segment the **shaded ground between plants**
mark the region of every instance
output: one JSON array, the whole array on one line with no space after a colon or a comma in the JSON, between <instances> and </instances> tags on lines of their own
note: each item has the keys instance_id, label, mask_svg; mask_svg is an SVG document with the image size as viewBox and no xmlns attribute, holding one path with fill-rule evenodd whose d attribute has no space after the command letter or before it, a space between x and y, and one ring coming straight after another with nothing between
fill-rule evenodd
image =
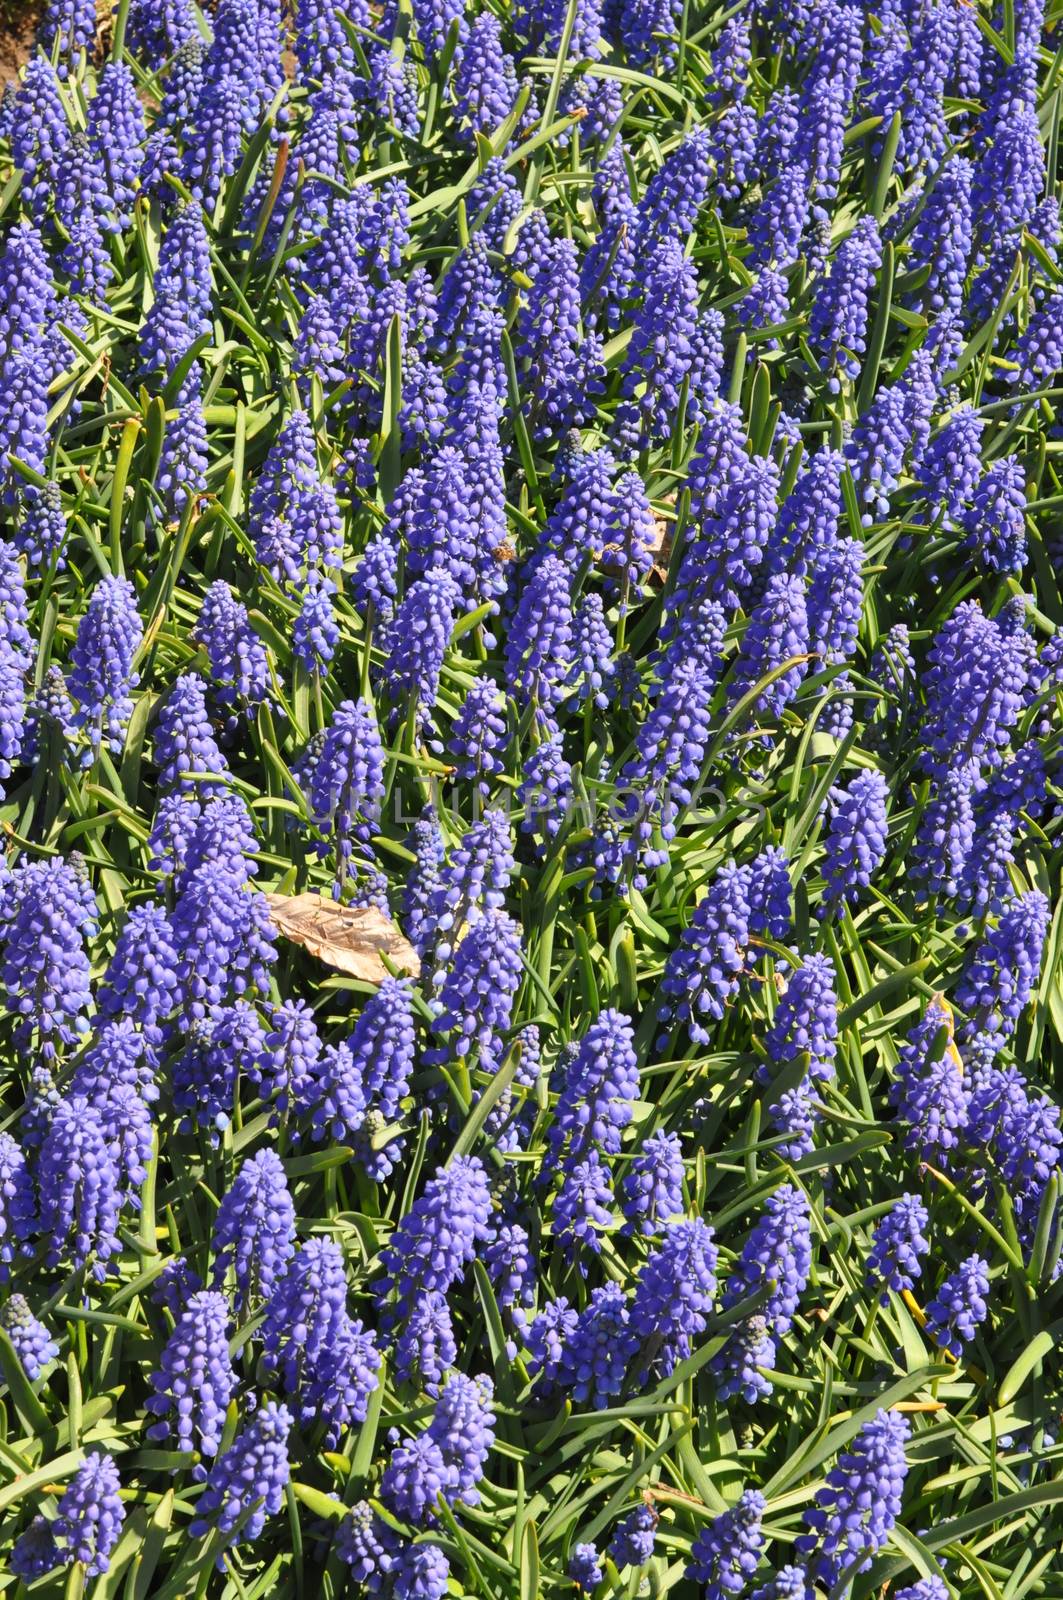
<instances>
[{"instance_id":1,"label":"shaded ground between plants","mask_svg":"<svg viewBox=\"0 0 1063 1600\"><path fill-rule=\"evenodd\" d=\"M43 0L0 0L0 85L15 79L21 66L30 53L38 21L44 9Z\"/></svg>"}]
</instances>

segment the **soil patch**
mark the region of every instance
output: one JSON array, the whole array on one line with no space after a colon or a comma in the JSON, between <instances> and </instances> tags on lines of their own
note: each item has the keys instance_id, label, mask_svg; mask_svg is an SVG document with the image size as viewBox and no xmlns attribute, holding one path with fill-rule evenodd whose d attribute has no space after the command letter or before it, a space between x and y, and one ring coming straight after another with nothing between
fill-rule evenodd
<instances>
[{"instance_id":1,"label":"soil patch","mask_svg":"<svg viewBox=\"0 0 1063 1600\"><path fill-rule=\"evenodd\" d=\"M15 79L22 65L30 56L39 20L45 9L44 0L0 0L0 86Z\"/></svg>"}]
</instances>

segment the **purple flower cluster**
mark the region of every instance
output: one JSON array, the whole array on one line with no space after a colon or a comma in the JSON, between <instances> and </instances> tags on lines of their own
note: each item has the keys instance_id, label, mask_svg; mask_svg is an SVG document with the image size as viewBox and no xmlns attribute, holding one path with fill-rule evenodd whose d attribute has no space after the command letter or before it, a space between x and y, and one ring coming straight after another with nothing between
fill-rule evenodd
<instances>
[{"instance_id":1,"label":"purple flower cluster","mask_svg":"<svg viewBox=\"0 0 1063 1600\"><path fill-rule=\"evenodd\" d=\"M701 1586L707 1600L727 1600L728 1596L741 1594L756 1569L765 1540L760 1523L767 1503L757 1490L745 1490L732 1508L718 1516L699 1533L692 1546L686 1575Z\"/></svg>"},{"instance_id":2,"label":"purple flower cluster","mask_svg":"<svg viewBox=\"0 0 1063 1600\"><path fill-rule=\"evenodd\" d=\"M811 1266L811 1230L809 1202L802 1191L784 1184L769 1197L764 1213L749 1235L724 1291L722 1306L726 1312L759 1291L767 1290L762 1303L738 1325L712 1363L722 1398L741 1392L750 1402L772 1391L770 1383L758 1369L772 1366L777 1340L789 1330Z\"/></svg>"},{"instance_id":3,"label":"purple flower cluster","mask_svg":"<svg viewBox=\"0 0 1063 1600\"><path fill-rule=\"evenodd\" d=\"M281 1509L290 1474L287 1447L292 1418L285 1407L268 1401L255 1412L248 1424L212 1466L189 1531L194 1537L216 1528L229 1544L237 1538L253 1542L260 1534L268 1516L276 1515Z\"/></svg>"},{"instance_id":4,"label":"purple flower cluster","mask_svg":"<svg viewBox=\"0 0 1063 1600\"><path fill-rule=\"evenodd\" d=\"M842 1452L803 1520L813 1532L798 1539L798 1548L807 1558L813 1571L825 1584L834 1585L844 1573L851 1575L866 1570L874 1553L883 1546L900 1513L904 1484L908 1469L904 1451L910 1435L910 1422L897 1412L880 1410L858 1433L850 1450Z\"/></svg>"},{"instance_id":5,"label":"purple flower cluster","mask_svg":"<svg viewBox=\"0 0 1063 1600\"><path fill-rule=\"evenodd\" d=\"M351 1424L364 1422L370 1396L378 1385L379 1355L373 1335L347 1310L347 1283L342 1254L336 1244L326 1239L310 1239L292 1256L267 1300L261 1335L266 1369L277 1374L298 1423L304 1427L323 1422L326 1437L333 1445Z\"/></svg>"}]
</instances>

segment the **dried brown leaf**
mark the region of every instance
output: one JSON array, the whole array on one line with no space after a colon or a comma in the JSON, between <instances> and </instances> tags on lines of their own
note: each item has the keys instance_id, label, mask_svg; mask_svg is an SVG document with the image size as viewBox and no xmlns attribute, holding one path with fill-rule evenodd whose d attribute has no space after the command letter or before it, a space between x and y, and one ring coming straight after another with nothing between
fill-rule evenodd
<instances>
[{"instance_id":1,"label":"dried brown leaf","mask_svg":"<svg viewBox=\"0 0 1063 1600\"><path fill-rule=\"evenodd\" d=\"M649 550L653 559L651 578L662 585L667 578L674 539L675 523L655 512L654 517L655 539ZM665 503L673 507L677 498L674 493L665 497Z\"/></svg>"},{"instance_id":2,"label":"dried brown leaf","mask_svg":"<svg viewBox=\"0 0 1063 1600\"><path fill-rule=\"evenodd\" d=\"M364 982L380 983L390 974L381 957L385 956L395 969L412 976L419 976L420 964L416 952L395 924L377 908L344 906L316 893L302 893L294 896L266 893L266 897L274 927L285 937L306 949L308 953L340 972Z\"/></svg>"}]
</instances>

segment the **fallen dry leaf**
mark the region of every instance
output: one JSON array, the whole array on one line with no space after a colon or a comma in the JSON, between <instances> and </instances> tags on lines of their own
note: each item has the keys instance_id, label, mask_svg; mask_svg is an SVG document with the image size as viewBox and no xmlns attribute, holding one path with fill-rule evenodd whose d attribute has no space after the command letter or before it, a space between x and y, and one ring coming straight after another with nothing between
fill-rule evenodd
<instances>
[{"instance_id":1,"label":"fallen dry leaf","mask_svg":"<svg viewBox=\"0 0 1063 1600\"><path fill-rule=\"evenodd\" d=\"M346 907L315 893L302 893L294 896L266 893L272 920L279 933L307 950L310 954L344 974L366 982L380 983L390 974L382 959L385 955L396 970L417 977L421 966L416 952L394 923L375 907Z\"/></svg>"},{"instance_id":2,"label":"fallen dry leaf","mask_svg":"<svg viewBox=\"0 0 1063 1600\"><path fill-rule=\"evenodd\" d=\"M651 575L654 580L662 584L666 581L673 546L675 526L674 522L654 513L655 539L649 550L653 560ZM674 508L676 501L676 495L672 493L664 497L665 503Z\"/></svg>"}]
</instances>

